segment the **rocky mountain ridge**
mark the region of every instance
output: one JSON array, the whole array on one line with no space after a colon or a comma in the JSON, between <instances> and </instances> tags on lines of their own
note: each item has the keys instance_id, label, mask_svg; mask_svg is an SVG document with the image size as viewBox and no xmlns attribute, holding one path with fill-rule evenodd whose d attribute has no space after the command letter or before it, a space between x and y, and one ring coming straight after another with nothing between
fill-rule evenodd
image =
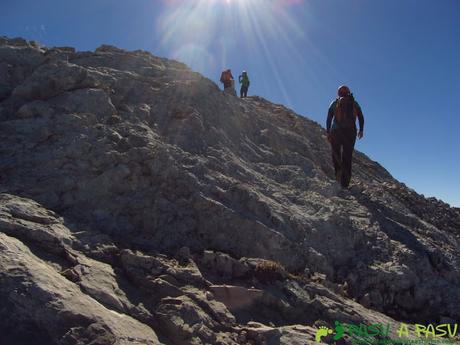
<instances>
[{"instance_id":1,"label":"rocky mountain ridge","mask_svg":"<svg viewBox=\"0 0 460 345\"><path fill-rule=\"evenodd\" d=\"M1 344L313 344L318 325L333 326L335 321L363 323L420 322L457 322L460 318L460 254L460 210L434 199L427 199L395 180L384 168L357 151L354 160L354 176L350 190L341 190L333 180L329 146L322 127L286 108L255 96L244 100L222 93L214 83L179 62L156 57L144 51L130 52L104 45L92 52L78 52L68 47L46 48L22 39L0 38L0 150L1 154L0 239L0 316L7 321L1 325Z\"/></svg>"}]
</instances>

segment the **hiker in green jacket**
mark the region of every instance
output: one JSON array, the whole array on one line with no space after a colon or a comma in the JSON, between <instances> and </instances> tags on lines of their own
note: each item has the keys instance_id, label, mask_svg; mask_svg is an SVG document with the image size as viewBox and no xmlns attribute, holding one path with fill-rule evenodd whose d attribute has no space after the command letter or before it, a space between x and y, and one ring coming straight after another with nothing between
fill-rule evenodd
<instances>
[{"instance_id":1,"label":"hiker in green jacket","mask_svg":"<svg viewBox=\"0 0 460 345\"><path fill-rule=\"evenodd\" d=\"M246 71L243 71L241 75L239 77L239 82L241 85L240 93L240 97L243 98L247 97L248 89L250 84L250 80L249 79Z\"/></svg>"},{"instance_id":2,"label":"hiker in green jacket","mask_svg":"<svg viewBox=\"0 0 460 345\"><path fill-rule=\"evenodd\" d=\"M328 112L326 128L328 141L331 143L333 166L334 165L336 180L340 183L343 188L347 188L350 182L352 170L352 158L356 137L360 139L363 137L364 119L362 111L360 106L354 99L353 95L347 86L343 85L338 88L338 98L331 103ZM357 133L356 122L357 117L359 121L359 131Z\"/></svg>"}]
</instances>

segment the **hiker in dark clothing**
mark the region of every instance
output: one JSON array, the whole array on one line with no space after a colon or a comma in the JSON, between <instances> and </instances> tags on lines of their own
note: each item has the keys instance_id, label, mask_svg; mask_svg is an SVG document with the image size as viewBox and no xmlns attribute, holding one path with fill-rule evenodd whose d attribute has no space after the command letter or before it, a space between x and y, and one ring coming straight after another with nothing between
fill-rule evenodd
<instances>
[{"instance_id":1,"label":"hiker in dark clothing","mask_svg":"<svg viewBox=\"0 0 460 345\"><path fill-rule=\"evenodd\" d=\"M339 182L343 188L347 188L350 182L352 170L352 158L356 137L360 139L363 137L364 119L361 108L354 98L348 87L344 85L339 87L338 92L338 98L331 103L328 112L326 128L327 130L327 138L331 144L332 154L332 158L337 182ZM356 121L357 117L359 121L359 131L357 134Z\"/></svg>"},{"instance_id":2,"label":"hiker in dark clothing","mask_svg":"<svg viewBox=\"0 0 460 345\"><path fill-rule=\"evenodd\" d=\"M247 97L248 89L250 85L250 81L249 79L246 71L243 71L241 75L239 77L239 82L241 85L240 94L240 98L244 98Z\"/></svg>"}]
</instances>

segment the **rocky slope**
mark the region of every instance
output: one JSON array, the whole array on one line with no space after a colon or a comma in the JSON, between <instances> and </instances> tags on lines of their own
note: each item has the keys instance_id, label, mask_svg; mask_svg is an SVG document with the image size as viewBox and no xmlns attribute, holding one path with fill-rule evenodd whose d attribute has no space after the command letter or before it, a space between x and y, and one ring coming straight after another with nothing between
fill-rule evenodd
<instances>
[{"instance_id":1,"label":"rocky slope","mask_svg":"<svg viewBox=\"0 0 460 345\"><path fill-rule=\"evenodd\" d=\"M0 257L0 339L0 344L313 344L318 325L334 326L334 322L451 322L460 321L460 211L434 199L425 198L394 179L382 166L357 152L351 189L342 191L333 180L329 148L323 129L316 123L258 97L242 100L222 93L214 83L178 62L156 57L144 51L129 52L103 45L94 52L77 52L69 47L45 48L24 40L0 38Z\"/></svg>"}]
</instances>

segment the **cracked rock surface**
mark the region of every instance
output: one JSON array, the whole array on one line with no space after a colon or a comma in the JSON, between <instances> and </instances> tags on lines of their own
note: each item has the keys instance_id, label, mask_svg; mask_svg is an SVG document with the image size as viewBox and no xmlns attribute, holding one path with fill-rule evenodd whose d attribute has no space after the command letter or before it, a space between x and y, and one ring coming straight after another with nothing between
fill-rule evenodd
<instances>
[{"instance_id":1,"label":"cracked rock surface","mask_svg":"<svg viewBox=\"0 0 460 345\"><path fill-rule=\"evenodd\" d=\"M350 190L341 190L333 180L329 146L322 127L284 107L256 96L243 100L221 92L215 84L181 63L154 56L144 51L130 52L104 45L92 52L78 52L68 47L47 48L25 40L0 37L0 319L0 344L314 344L314 334L320 325L333 327L335 321L351 323L432 322L460 322L460 210L433 198L425 198L393 178L383 167L357 151L354 158L354 174Z\"/></svg>"}]
</instances>

